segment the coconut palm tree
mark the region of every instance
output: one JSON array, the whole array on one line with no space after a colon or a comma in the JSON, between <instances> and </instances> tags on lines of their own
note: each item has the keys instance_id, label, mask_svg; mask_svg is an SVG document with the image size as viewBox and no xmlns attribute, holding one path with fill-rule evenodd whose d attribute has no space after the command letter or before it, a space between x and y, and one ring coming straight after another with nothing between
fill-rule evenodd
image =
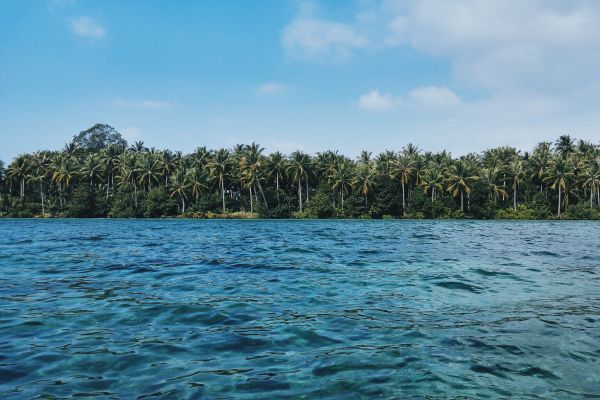
<instances>
[{"instance_id":1,"label":"coconut palm tree","mask_svg":"<svg viewBox=\"0 0 600 400\"><path fill-rule=\"evenodd\" d=\"M392 168L392 177L399 180L401 184L402 192L402 199L403 215L406 216L406 206L405 193L406 195L405 185L407 185L410 179L413 175L415 162L413 158L408 155L403 155L394 161Z\"/></svg>"},{"instance_id":2,"label":"coconut palm tree","mask_svg":"<svg viewBox=\"0 0 600 400\"><path fill-rule=\"evenodd\" d=\"M95 182L102 179L102 165L100 161L98 156L94 154L89 154L84 160L80 168L79 172L82 178L82 179L89 180L90 186L93 186Z\"/></svg>"},{"instance_id":3,"label":"coconut palm tree","mask_svg":"<svg viewBox=\"0 0 600 400\"><path fill-rule=\"evenodd\" d=\"M209 163L210 172L212 176L218 179L219 183L219 188L221 192L222 202L222 212L225 213L226 211L225 198L225 177L229 170L230 162L230 154L228 150L224 149L220 149L214 153L212 158Z\"/></svg>"},{"instance_id":4,"label":"coconut palm tree","mask_svg":"<svg viewBox=\"0 0 600 400\"><path fill-rule=\"evenodd\" d=\"M363 159L359 163L356 173L352 181L352 185L357 191L363 195L366 206L368 203L368 196L371 191L376 185L376 172L372 165Z\"/></svg>"},{"instance_id":5,"label":"coconut palm tree","mask_svg":"<svg viewBox=\"0 0 600 400\"><path fill-rule=\"evenodd\" d=\"M207 175L204 169L197 166L195 166L188 170L186 179L188 183L192 193L195 197L195 203L198 204L199 197L209 188L210 179Z\"/></svg>"},{"instance_id":6,"label":"coconut palm tree","mask_svg":"<svg viewBox=\"0 0 600 400\"><path fill-rule=\"evenodd\" d=\"M189 185L187 181L185 171L181 170L177 170L174 175L171 176L170 187L171 192L170 197L178 196L181 203L181 213L184 214L185 212L187 196L187 192L189 188Z\"/></svg>"},{"instance_id":7,"label":"coconut palm tree","mask_svg":"<svg viewBox=\"0 0 600 400\"><path fill-rule=\"evenodd\" d=\"M511 180L512 184L513 196L513 207L516 211L517 203L517 191L518 187L523 181L525 177L525 174L523 166L523 162L520 160L514 160L510 165L508 169L508 175Z\"/></svg>"},{"instance_id":8,"label":"coconut palm tree","mask_svg":"<svg viewBox=\"0 0 600 400\"><path fill-rule=\"evenodd\" d=\"M293 182L296 182L298 185L298 192L299 210L301 213L303 209L302 192L302 181L306 182L306 186L307 200L308 202L308 177L310 165L310 160L309 156L301 151L296 151L291 154L289 162L287 168L287 172Z\"/></svg>"},{"instance_id":9,"label":"coconut palm tree","mask_svg":"<svg viewBox=\"0 0 600 400\"><path fill-rule=\"evenodd\" d=\"M104 165L105 169L106 177L106 195L108 198L111 188L114 189L114 182L115 170L118 163L119 158L124 149L122 147L112 144L101 150L99 157L100 162Z\"/></svg>"},{"instance_id":10,"label":"coconut palm tree","mask_svg":"<svg viewBox=\"0 0 600 400\"><path fill-rule=\"evenodd\" d=\"M531 156L529 160L530 167L533 172L531 176L539 180L540 184L540 193L543 193L544 179L551 157L551 144L548 142L540 142L533 151Z\"/></svg>"},{"instance_id":11,"label":"coconut palm tree","mask_svg":"<svg viewBox=\"0 0 600 400\"><path fill-rule=\"evenodd\" d=\"M139 165L139 175L138 179L144 191L150 191L152 188L152 182L158 182L161 175L160 168L160 163L154 154L150 153L143 153L140 160Z\"/></svg>"},{"instance_id":12,"label":"coconut palm tree","mask_svg":"<svg viewBox=\"0 0 600 400\"><path fill-rule=\"evenodd\" d=\"M342 211L344 208L344 194L352 187L353 179L353 166L350 162L342 161L335 166L331 173L330 178L331 185L333 190L338 190L341 195L341 203Z\"/></svg>"},{"instance_id":13,"label":"coconut palm tree","mask_svg":"<svg viewBox=\"0 0 600 400\"><path fill-rule=\"evenodd\" d=\"M557 217L560 218L561 214L561 207L563 200L563 192L566 191L571 179L573 178L573 173L570 169L569 161L562 157L557 157L551 161L545 176L545 180L552 190L558 190L558 194Z\"/></svg>"},{"instance_id":14,"label":"coconut palm tree","mask_svg":"<svg viewBox=\"0 0 600 400\"><path fill-rule=\"evenodd\" d=\"M600 158L596 158L588 163L581 176L582 182L582 188L585 190L589 190L590 194L590 208L593 208L594 198L595 192L598 198L597 204L600 206Z\"/></svg>"},{"instance_id":15,"label":"coconut palm tree","mask_svg":"<svg viewBox=\"0 0 600 400\"><path fill-rule=\"evenodd\" d=\"M441 166L434 162L432 162L424 171L422 175L421 180L420 186L424 191L426 195L430 193L431 195L431 201L434 202L439 191L440 193L443 189L444 179L444 170Z\"/></svg>"},{"instance_id":16,"label":"coconut palm tree","mask_svg":"<svg viewBox=\"0 0 600 400\"><path fill-rule=\"evenodd\" d=\"M276 187L276 194L278 205L280 201L280 184L286 171L286 160L284 156L281 152L277 151L269 156L265 162L266 166L267 174L275 179Z\"/></svg>"},{"instance_id":17,"label":"coconut palm tree","mask_svg":"<svg viewBox=\"0 0 600 400\"><path fill-rule=\"evenodd\" d=\"M573 139L568 135L561 135L555 143L555 151L561 158L565 158L572 153L575 152L575 139Z\"/></svg>"},{"instance_id":18,"label":"coconut palm tree","mask_svg":"<svg viewBox=\"0 0 600 400\"><path fill-rule=\"evenodd\" d=\"M506 197L507 193L504 186L499 183L500 168L496 166L492 166L490 167L482 168L479 172L479 176L482 183L488 191L488 198L494 200L495 204L498 196Z\"/></svg>"},{"instance_id":19,"label":"coconut palm tree","mask_svg":"<svg viewBox=\"0 0 600 400\"><path fill-rule=\"evenodd\" d=\"M470 193L474 182L478 180L478 177L475 172L473 164L464 158L461 158L449 167L447 175L447 191L451 193L454 198L460 196L461 211L464 212L464 195Z\"/></svg>"},{"instance_id":20,"label":"coconut palm tree","mask_svg":"<svg viewBox=\"0 0 600 400\"><path fill-rule=\"evenodd\" d=\"M9 166L7 170L7 178L13 180L19 181L19 189L20 199L23 200L25 193L25 186L26 180L30 170L30 165L28 157L25 155L19 155Z\"/></svg>"}]
</instances>

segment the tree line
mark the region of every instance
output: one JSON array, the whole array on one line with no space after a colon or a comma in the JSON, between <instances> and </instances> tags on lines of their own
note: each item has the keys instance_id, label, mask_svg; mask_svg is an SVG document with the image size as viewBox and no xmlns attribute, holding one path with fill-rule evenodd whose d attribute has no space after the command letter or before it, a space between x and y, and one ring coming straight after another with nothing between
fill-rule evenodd
<instances>
[{"instance_id":1,"label":"tree line","mask_svg":"<svg viewBox=\"0 0 600 400\"><path fill-rule=\"evenodd\" d=\"M213 150L201 146L188 154L176 151L148 148L140 141L129 145L113 127L98 124L77 135L61 151L42 151L19 155L7 165L0 161L0 215L12 217L48 216L65 217L152 217L175 216L201 217L326 218L419 218L548 219L553 218L600 219L600 146L564 135L554 142L541 142L530 151L523 152L511 147L499 147L455 158L448 152L427 152L410 143L399 151L389 150L376 155L364 150L356 160L340 154L336 151L326 151L311 155L298 150L288 155L277 152L268 154L256 143Z\"/></svg>"}]
</instances>

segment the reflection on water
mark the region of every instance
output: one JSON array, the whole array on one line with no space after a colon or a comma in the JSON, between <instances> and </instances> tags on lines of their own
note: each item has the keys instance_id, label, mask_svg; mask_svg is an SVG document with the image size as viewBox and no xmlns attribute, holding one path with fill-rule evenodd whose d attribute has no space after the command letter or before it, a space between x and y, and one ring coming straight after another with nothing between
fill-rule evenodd
<instances>
[{"instance_id":1,"label":"reflection on water","mask_svg":"<svg viewBox=\"0 0 600 400\"><path fill-rule=\"evenodd\" d=\"M0 397L9 399L83 396L103 398L209 398L231 399L308 398L322 399L451 397L480 398L583 398L600 395L600 257L598 251L600 224L592 222L228 221L147 220L0 220Z\"/></svg>"}]
</instances>

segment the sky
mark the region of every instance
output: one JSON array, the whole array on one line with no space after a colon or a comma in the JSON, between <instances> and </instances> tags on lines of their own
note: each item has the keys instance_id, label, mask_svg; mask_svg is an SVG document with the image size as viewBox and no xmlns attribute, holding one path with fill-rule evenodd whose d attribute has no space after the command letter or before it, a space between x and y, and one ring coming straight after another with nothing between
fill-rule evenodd
<instances>
[{"instance_id":1,"label":"sky","mask_svg":"<svg viewBox=\"0 0 600 400\"><path fill-rule=\"evenodd\" d=\"M22 152L62 148L74 135L98 122L113 126L130 142L141 140L148 146L192 152L198 146L217 148L256 141L268 150L289 152L300 149L311 153L331 149L353 157L364 149L377 153L386 149L399 150L409 142L431 152L446 149L457 155L503 145L529 150L539 141L553 141L562 133L599 143L600 131L600 0L341 0L319 1L281 0L160 1L78 0L0 0L0 159L8 161Z\"/></svg>"}]
</instances>

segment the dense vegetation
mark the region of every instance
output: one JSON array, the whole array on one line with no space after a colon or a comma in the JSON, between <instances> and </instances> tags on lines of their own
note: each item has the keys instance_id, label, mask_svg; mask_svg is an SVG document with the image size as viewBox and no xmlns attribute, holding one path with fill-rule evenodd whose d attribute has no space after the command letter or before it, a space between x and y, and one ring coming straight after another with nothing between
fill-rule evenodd
<instances>
[{"instance_id":1,"label":"dense vegetation","mask_svg":"<svg viewBox=\"0 0 600 400\"><path fill-rule=\"evenodd\" d=\"M555 143L541 142L530 152L522 152L510 147L500 147L456 158L444 151L439 153L423 152L411 143L398 152L388 150L376 156L364 150L356 161L330 150L312 156L297 150L288 156L275 152L267 156L258 144L238 145L231 149L208 150L202 146L189 154L145 147L141 141L129 146L117 131L107 125L98 124L79 134L61 151L42 151L18 156L6 167L0 160L0 215L16 217L43 216L87 217L156 217L181 215L193 217L340 218L416 218L543 219L550 218L595 219L600 217L600 146L563 135Z\"/></svg>"}]
</instances>

